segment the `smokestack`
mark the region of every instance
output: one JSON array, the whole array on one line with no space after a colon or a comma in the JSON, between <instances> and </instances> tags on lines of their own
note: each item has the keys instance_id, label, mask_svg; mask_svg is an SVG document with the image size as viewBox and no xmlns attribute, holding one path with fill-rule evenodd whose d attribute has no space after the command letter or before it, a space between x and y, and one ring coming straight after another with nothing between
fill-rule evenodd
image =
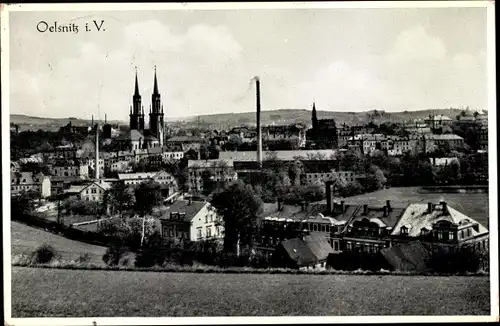
<instances>
[{"instance_id":1,"label":"smokestack","mask_svg":"<svg viewBox=\"0 0 500 326\"><path fill-rule=\"evenodd\" d=\"M341 212L344 213L345 211L345 202L343 199L341 202Z\"/></svg>"},{"instance_id":2,"label":"smokestack","mask_svg":"<svg viewBox=\"0 0 500 326\"><path fill-rule=\"evenodd\" d=\"M107 121L107 114L105 114L105 122L104 122L106 125Z\"/></svg>"},{"instance_id":3,"label":"smokestack","mask_svg":"<svg viewBox=\"0 0 500 326\"><path fill-rule=\"evenodd\" d=\"M433 209L433 205L432 202L428 202L428 214L431 214Z\"/></svg>"},{"instance_id":4,"label":"smokestack","mask_svg":"<svg viewBox=\"0 0 500 326\"><path fill-rule=\"evenodd\" d=\"M278 198L277 201L278 207L278 211L282 211L283 209L283 200L280 198Z\"/></svg>"},{"instance_id":5,"label":"smokestack","mask_svg":"<svg viewBox=\"0 0 500 326\"><path fill-rule=\"evenodd\" d=\"M92 121L91 126L94 127L94 118L92 114Z\"/></svg>"},{"instance_id":6,"label":"smokestack","mask_svg":"<svg viewBox=\"0 0 500 326\"><path fill-rule=\"evenodd\" d=\"M388 208L389 207L385 206L384 207L383 217L387 217L388 213L387 214L388 210Z\"/></svg>"},{"instance_id":7,"label":"smokestack","mask_svg":"<svg viewBox=\"0 0 500 326\"><path fill-rule=\"evenodd\" d=\"M440 203L442 206L442 210L443 214L447 214L448 212L447 207L447 203L445 201L441 201Z\"/></svg>"},{"instance_id":8,"label":"smokestack","mask_svg":"<svg viewBox=\"0 0 500 326\"><path fill-rule=\"evenodd\" d=\"M332 184L329 180L327 183L326 181L326 193L327 209L328 213L331 213L333 211L332 188Z\"/></svg>"},{"instance_id":9,"label":"smokestack","mask_svg":"<svg viewBox=\"0 0 500 326\"><path fill-rule=\"evenodd\" d=\"M392 206L391 208L390 200L386 200L386 203L387 211L390 212L392 211Z\"/></svg>"},{"instance_id":10,"label":"smokestack","mask_svg":"<svg viewBox=\"0 0 500 326\"><path fill-rule=\"evenodd\" d=\"M257 134L257 160L259 165L263 164L262 163L262 143L261 126L260 115L261 111L260 94L260 81L258 77L254 77L256 84L256 108L257 112L256 112Z\"/></svg>"},{"instance_id":11,"label":"smokestack","mask_svg":"<svg viewBox=\"0 0 500 326\"><path fill-rule=\"evenodd\" d=\"M367 215L368 211L368 206L369 205L365 204L363 206L363 214L366 215Z\"/></svg>"},{"instance_id":12,"label":"smokestack","mask_svg":"<svg viewBox=\"0 0 500 326\"><path fill-rule=\"evenodd\" d=\"M98 126L96 123L95 130L95 179L98 180L99 180L99 147L98 130Z\"/></svg>"}]
</instances>

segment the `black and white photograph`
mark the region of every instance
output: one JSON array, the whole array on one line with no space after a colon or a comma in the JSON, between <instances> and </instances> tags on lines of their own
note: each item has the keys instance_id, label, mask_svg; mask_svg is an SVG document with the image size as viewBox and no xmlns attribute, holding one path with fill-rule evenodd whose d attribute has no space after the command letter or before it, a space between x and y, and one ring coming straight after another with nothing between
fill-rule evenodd
<instances>
[{"instance_id":1,"label":"black and white photograph","mask_svg":"<svg viewBox=\"0 0 500 326\"><path fill-rule=\"evenodd\" d=\"M494 1L326 2L303 3L39 4L2 4L2 152L4 316L5 325L88 325L347 322L440 321L498 321L498 236Z\"/></svg>"}]
</instances>

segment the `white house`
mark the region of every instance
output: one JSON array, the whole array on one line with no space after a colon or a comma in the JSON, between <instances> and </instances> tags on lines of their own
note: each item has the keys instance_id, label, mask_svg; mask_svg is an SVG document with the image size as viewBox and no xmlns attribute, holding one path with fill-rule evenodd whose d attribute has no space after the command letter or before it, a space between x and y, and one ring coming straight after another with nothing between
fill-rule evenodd
<instances>
[{"instance_id":1,"label":"white house","mask_svg":"<svg viewBox=\"0 0 500 326\"><path fill-rule=\"evenodd\" d=\"M65 191L66 194L74 196L81 200L88 201L98 202L102 202L104 198L105 192L111 188L111 185L104 181L100 180L98 181L92 182L80 185L71 185L70 188Z\"/></svg>"},{"instance_id":2,"label":"white house","mask_svg":"<svg viewBox=\"0 0 500 326\"><path fill-rule=\"evenodd\" d=\"M222 224L222 220L211 207L210 203L190 200L179 200L169 206L160 220L161 224L161 234L164 239L177 240L197 241L206 240L222 240L224 236L224 229Z\"/></svg>"}]
</instances>

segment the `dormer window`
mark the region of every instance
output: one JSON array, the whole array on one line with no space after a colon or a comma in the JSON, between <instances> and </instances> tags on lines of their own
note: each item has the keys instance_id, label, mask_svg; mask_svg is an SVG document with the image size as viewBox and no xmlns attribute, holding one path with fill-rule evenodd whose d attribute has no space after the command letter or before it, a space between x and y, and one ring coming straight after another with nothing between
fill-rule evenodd
<instances>
[{"instance_id":1,"label":"dormer window","mask_svg":"<svg viewBox=\"0 0 500 326\"><path fill-rule=\"evenodd\" d=\"M408 234L408 228L406 226L402 226L401 229L401 235L407 236Z\"/></svg>"}]
</instances>

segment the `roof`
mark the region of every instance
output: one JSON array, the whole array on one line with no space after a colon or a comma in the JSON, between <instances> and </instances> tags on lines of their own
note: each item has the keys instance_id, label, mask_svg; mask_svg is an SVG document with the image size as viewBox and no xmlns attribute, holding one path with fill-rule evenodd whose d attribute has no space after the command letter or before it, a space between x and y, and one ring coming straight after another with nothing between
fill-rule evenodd
<instances>
[{"instance_id":1,"label":"roof","mask_svg":"<svg viewBox=\"0 0 500 326\"><path fill-rule=\"evenodd\" d=\"M139 172L135 173L119 173L118 175L118 179L121 180L141 179L148 179L152 178L158 174L160 172Z\"/></svg>"},{"instance_id":2,"label":"roof","mask_svg":"<svg viewBox=\"0 0 500 326\"><path fill-rule=\"evenodd\" d=\"M161 220L167 221L170 220L170 213L186 213L182 217L182 221L187 222L191 222L194 217L199 213L201 209L210 204L206 202L197 201L193 201L189 205L189 201L183 200L178 200L171 205L162 210L156 213L160 216Z\"/></svg>"},{"instance_id":3,"label":"roof","mask_svg":"<svg viewBox=\"0 0 500 326\"><path fill-rule=\"evenodd\" d=\"M405 211L405 208L393 208L387 212L387 216L384 216L384 207L378 207L368 206L366 215L364 212L364 205L359 205L356 210L351 219L349 220L348 225L352 226L356 222L360 222L364 220L368 220L369 222L377 224L379 227L392 228L396 225Z\"/></svg>"},{"instance_id":4,"label":"roof","mask_svg":"<svg viewBox=\"0 0 500 326\"><path fill-rule=\"evenodd\" d=\"M203 168L224 167L233 167L233 161L231 160L217 159L212 159L210 160L189 160L188 163L188 168L198 167Z\"/></svg>"},{"instance_id":5,"label":"roof","mask_svg":"<svg viewBox=\"0 0 500 326\"><path fill-rule=\"evenodd\" d=\"M293 205L283 204L282 210L278 212L278 207L277 203L264 203L262 213L259 215L262 220L270 221L285 222L323 223L331 225L344 225L354 212L356 207L357 206L345 205L345 211L342 213L338 210L328 213L326 203L321 202L311 203L302 209L302 207L298 205ZM340 205L337 205L336 208L340 208Z\"/></svg>"},{"instance_id":6,"label":"roof","mask_svg":"<svg viewBox=\"0 0 500 326\"><path fill-rule=\"evenodd\" d=\"M147 149L149 155L150 154L161 154L163 151L164 150L160 147L152 147Z\"/></svg>"},{"instance_id":7,"label":"roof","mask_svg":"<svg viewBox=\"0 0 500 326\"><path fill-rule=\"evenodd\" d=\"M309 246L302 240L298 238L295 238L283 241L280 244L286 252L291 260L295 261L298 266L302 266L311 264L317 261L316 257Z\"/></svg>"},{"instance_id":8,"label":"roof","mask_svg":"<svg viewBox=\"0 0 500 326\"><path fill-rule=\"evenodd\" d=\"M298 266L301 266L313 264L317 262L326 260L329 254L334 252L326 239L317 234L311 234L304 237L304 240L297 238L286 240L280 243L290 258L297 263Z\"/></svg>"},{"instance_id":9,"label":"roof","mask_svg":"<svg viewBox=\"0 0 500 326\"><path fill-rule=\"evenodd\" d=\"M22 185L26 185L37 184L41 182L45 174L41 173L35 174L32 172L12 172L10 173L11 177L11 183L13 184Z\"/></svg>"},{"instance_id":10,"label":"roof","mask_svg":"<svg viewBox=\"0 0 500 326\"><path fill-rule=\"evenodd\" d=\"M95 181L82 184L74 185L70 185L69 189L65 190L65 193L71 193L75 194L80 193L87 188L93 185L97 185L99 187L104 190L107 190L111 188L110 184L102 180L98 180L100 181Z\"/></svg>"},{"instance_id":11,"label":"roof","mask_svg":"<svg viewBox=\"0 0 500 326\"><path fill-rule=\"evenodd\" d=\"M196 136L175 136L168 139L167 138L167 143L172 142L205 142L206 140L200 137Z\"/></svg>"},{"instance_id":12,"label":"roof","mask_svg":"<svg viewBox=\"0 0 500 326\"><path fill-rule=\"evenodd\" d=\"M463 140L463 138L455 134L428 134L424 136L426 139L441 140Z\"/></svg>"},{"instance_id":13,"label":"roof","mask_svg":"<svg viewBox=\"0 0 500 326\"><path fill-rule=\"evenodd\" d=\"M472 235L476 236L488 233L488 229L483 226L473 219L461 213L448 205L447 206L447 212L443 213L443 208L441 204L433 206L433 210L429 215L428 210L428 203L415 203L408 206L401 218L395 226L391 235L396 236L401 235L401 226L407 226L408 230L408 237L418 237L420 234L423 227L432 228L433 224L439 221L447 221L460 226L458 227L469 225L478 224L478 231L472 229Z\"/></svg>"},{"instance_id":14,"label":"roof","mask_svg":"<svg viewBox=\"0 0 500 326\"><path fill-rule=\"evenodd\" d=\"M437 115L431 116L430 117L425 119L426 121L431 120L453 120L449 117L444 115L439 114L441 115Z\"/></svg>"},{"instance_id":15,"label":"roof","mask_svg":"<svg viewBox=\"0 0 500 326\"><path fill-rule=\"evenodd\" d=\"M327 149L325 150L294 150L272 151L263 151L262 154L263 161L267 159L271 153L276 153L278 160L293 161L297 157L307 158L308 155L315 155L319 154L324 156L327 160L331 159L331 156L336 154L336 150ZM237 161L256 161L257 157L257 151L222 151L218 154L220 159L227 159Z\"/></svg>"},{"instance_id":16,"label":"roof","mask_svg":"<svg viewBox=\"0 0 500 326\"><path fill-rule=\"evenodd\" d=\"M425 245L418 241L413 241L408 243L402 243L394 245L388 248L384 248L380 251L388 263L397 271L424 271L428 269L426 262L427 262L431 252Z\"/></svg>"}]
</instances>

